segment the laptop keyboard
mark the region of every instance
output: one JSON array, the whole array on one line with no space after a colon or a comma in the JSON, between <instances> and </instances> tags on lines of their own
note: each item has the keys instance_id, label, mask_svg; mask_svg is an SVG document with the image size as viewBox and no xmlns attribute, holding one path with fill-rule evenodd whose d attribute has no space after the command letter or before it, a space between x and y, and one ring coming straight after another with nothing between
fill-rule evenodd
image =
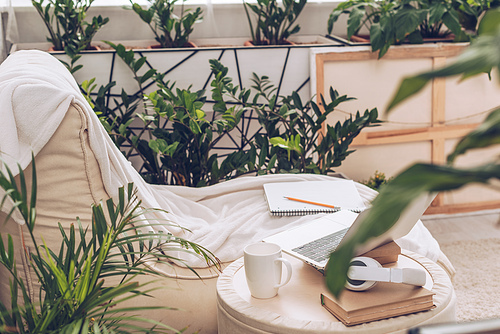
<instances>
[{"instance_id":1,"label":"laptop keyboard","mask_svg":"<svg viewBox=\"0 0 500 334\"><path fill-rule=\"evenodd\" d=\"M306 257L316 261L321 262L327 259L330 255L337 247L347 232L349 228L344 229L325 236L293 249L292 250Z\"/></svg>"}]
</instances>

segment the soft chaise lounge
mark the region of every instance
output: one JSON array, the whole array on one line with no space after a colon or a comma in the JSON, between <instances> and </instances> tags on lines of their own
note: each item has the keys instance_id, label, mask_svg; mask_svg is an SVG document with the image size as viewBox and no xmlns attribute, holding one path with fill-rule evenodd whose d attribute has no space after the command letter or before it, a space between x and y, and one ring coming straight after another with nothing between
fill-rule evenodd
<instances>
[{"instance_id":1,"label":"soft chaise lounge","mask_svg":"<svg viewBox=\"0 0 500 334\"><path fill-rule=\"evenodd\" d=\"M35 155L38 179L37 219L36 224L37 235L43 237L49 248L58 249L60 243L57 223L61 222L66 228L78 216L84 224L89 224L91 217L90 205L111 197L116 199L118 188L133 181L145 206L166 209L169 213L159 218L167 218L191 230L189 234L177 229L168 229L173 233L205 246L227 264L241 256L243 247L262 238L310 219L310 217L273 217L269 215L262 188L263 183L272 182L337 179L321 175L274 175L244 177L203 188L189 188L177 186L160 186L146 184L132 166L113 144L96 116L81 94L72 76L57 59L42 51L19 51L9 56L0 67L0 156L15 171L18 162L29 176L30 172L31 154ZM148 312L147 316L166 323L175 328L182 328L189 325L192 331L199 330L203 333L217 332L215 285L218 273L213 268L203 268L202 261L193 261L202 280L198 279L187 268L158 265L156 269L172 278L162 278L158 284L169 288L159 290L155 298L144 302L179 308L183 310ZM404 248L421 254L442 265L449 273L453 273L453 268L439 248L438 244L420 221L410 234L397 242ZM24 241L27 248L32 247L28 240L23 240L23 227L15 217L2 226L2 235L9 233L13 235L16 248L17 263L22 269L31 292L37 292L36 280L26 263L21 245ZM0 269L0 298L5 301L9 296L8 276ZM368 203L377 193L362 185L356 184L361 196ZM0 211L0 221L4 222L6 215ZM151 280L150 276L141 280Z\"/></svg>"}]
</instances>

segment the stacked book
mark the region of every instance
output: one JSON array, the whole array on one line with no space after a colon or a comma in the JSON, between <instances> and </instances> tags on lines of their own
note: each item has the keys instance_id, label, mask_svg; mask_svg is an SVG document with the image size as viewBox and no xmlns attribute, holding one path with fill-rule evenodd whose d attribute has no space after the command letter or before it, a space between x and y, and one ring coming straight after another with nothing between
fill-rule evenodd
<instances>
[{"instance_id":1,"label":"stacked book","mask_svg":"<svg viewBox=\"0 0 500 334\"><path fill-rule=\"evenodd\" d=\"M338 299L326 293L321 294L321 301L322 305L345 325L350 326L372 321L424 311L434 308L433 297L434 293L422 287L417 287L404 284L384 283L378 283L375 287L370 290L362 292L344 291Z\"/></svg>"},{"instance_id":2,"label":"stacked book","mask_svg":"<svg viewBox=\"0 0 500 334\"><path fill-rule=\"evenodd\" d=\"M424 311L434 308L433 297L435 293L423 287L418 287L406 284L388 283L379 282L371 290L359 292L344 290L338 299L327 293L321 294L321 302L324 307L344 324L350 326L372 321ZM390 242L362 255L376 259L380 264L386 264L397 261L401 251L400 247L394 242Z\"/></svg>"}]
</instances>

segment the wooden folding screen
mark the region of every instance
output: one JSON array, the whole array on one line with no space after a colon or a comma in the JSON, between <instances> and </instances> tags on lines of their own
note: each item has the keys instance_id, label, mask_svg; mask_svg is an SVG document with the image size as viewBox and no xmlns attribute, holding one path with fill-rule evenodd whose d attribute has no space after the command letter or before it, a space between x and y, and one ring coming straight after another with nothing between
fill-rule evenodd
<instances>
[{"instance_id":1,"label":"wooden folding screen","mask_svg":"<svg viewBox=\"0 0 500 334\"><path fill-rule=\"evenodd\" d=\"M457 84L457 79L436 79L417 96L404 103L389 115L385 115L385 108L403 77L444 65L448 59L457 55L466 48L468 44L451 44L447 43L412 46L404 46L392 47L381 60L366 47L356 47L334 48L327 50L313 49L311 55L315 77L313 84L313 93L327 97L330 85L342 95L346 94L357 98L358 102L341 104L338 108L345 113L338 113L329 120L330 125L350 114L369 108L377 107L383 119L388 121L381 126L364 130L351 146L358 151L352 154L338 170L359 181L366 180L377 170L390 177L416 161L422 161L443 164L456 141L478 125L487 113L486 111L500 104L500 91L495 82L490 82L486 75ZM497 208L500 204L500 193L482 187L470 186L460 191L439 195L428 212L441 213ZM499 153L495 150L480 152L481 157L469 156L461 158L458 165L470 165Z\"/></svg>"}]
</instances>

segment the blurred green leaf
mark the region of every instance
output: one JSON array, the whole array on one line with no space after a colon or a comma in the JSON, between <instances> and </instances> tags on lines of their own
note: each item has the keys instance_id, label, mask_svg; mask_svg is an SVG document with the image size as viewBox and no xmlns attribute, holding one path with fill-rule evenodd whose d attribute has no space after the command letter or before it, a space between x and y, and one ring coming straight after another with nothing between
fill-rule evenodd
<instances>
[{"instance_id":1,"label":"blurred green leaf","mask_svg":"<svg viewBox=\"0 0 500 334\"><path fill-rule=\"evenodd\" d=\"M326 269L326 282L329 289L335 296L339 296L344 288L350 260L354 257L356 248L375 236L379 235L390 228L409 205L422 194L456 189L471 183L487 183L492 179L500 179L500 164L490 164L468 169L459 169L448 166L441 166L426 164L415 164L398 175L383 187L378 195L373 201L369 214L365 218L355 235L332 253Z\"/></svg>"},{"instance_id":2,"label":"blurred green leaf","mask_svg":"<svg viewBox=\"0 0 500 334\"><path fill-rule=\"evenodd\" d=\"M448 163L454 162L457 156L463 154L472 149L483 148L491 146L496 144L500 144L500 109L494 109L479 126L459 141L452 153L447 157Z\"/></svg>"}]
</instances>

